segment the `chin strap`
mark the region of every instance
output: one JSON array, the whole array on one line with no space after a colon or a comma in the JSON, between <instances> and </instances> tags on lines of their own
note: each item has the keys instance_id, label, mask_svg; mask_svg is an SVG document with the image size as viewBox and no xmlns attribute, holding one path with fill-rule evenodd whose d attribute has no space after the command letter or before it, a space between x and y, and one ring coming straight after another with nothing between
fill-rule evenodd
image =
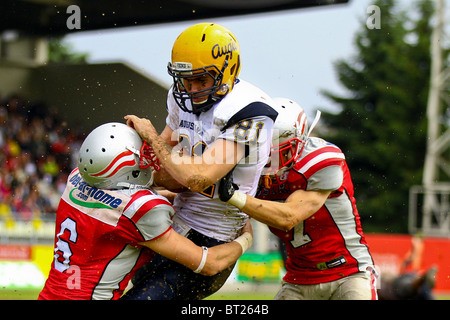
<instances>
[{"instance_id":1,"label":"chin strap","mask_svg":"<svg viewBox=\"0 0 450 320\"><path fill-rule=\"evenodd\" d=\"M148 189L151 187L152 183L152 179L145 185L141 185L133 184L125 182L121 182L117 183L117 187L120 187L120 189Z\"/></svg>"},{"instance_id":2,"label":"chin strap","mask_svg":"<svg viewBox=\"0 0 450 320\"><path fill-rule=\"evenodd\" d=\"M310 127L308 132L307 137L308 138L314 128L317 124L321 116L321 113L318 109L316 112L316 115Z\"/></svg>"},{"instance_id":3,"label":"chin strap","mask_svg":"<svg viewBox=\"0 0 450 320\"><path fill-rule=\"evenodd\" d=\"M122 189L132 189L130 188L134 185L126 182L118 182L117 185L117 187L120 187Z\"/></svg>"}]
</instances>

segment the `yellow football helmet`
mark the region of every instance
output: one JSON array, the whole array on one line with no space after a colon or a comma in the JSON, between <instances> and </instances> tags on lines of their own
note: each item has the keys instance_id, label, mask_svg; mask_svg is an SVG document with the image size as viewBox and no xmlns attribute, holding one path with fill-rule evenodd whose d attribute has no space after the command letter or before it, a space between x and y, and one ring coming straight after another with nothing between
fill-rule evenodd
<instances>
[{"instance_id":1,"label":"yellow football helmet","mask_svg":"<svg viewBox=\"0 0 450 320\"><path fill-rule=\"evenodd\" d=\"M173 93L174 97L179 107L184 111L198 114L208 110L211 106L222 98L233 89L240 71L240 50L239 45L235 37L230 30L220 25L212 23L200 23L192 26L183 31L175 41L172 50L172 58L168 65L168 72L174 78ZM214 85L204 89L193 92L187 92L185 85L186 80L202 77L203 76L212 77ZM194 102L193 97L198 101L198 97L204 97L204 101L198 102Z\"/></svg>"}]
</instances>

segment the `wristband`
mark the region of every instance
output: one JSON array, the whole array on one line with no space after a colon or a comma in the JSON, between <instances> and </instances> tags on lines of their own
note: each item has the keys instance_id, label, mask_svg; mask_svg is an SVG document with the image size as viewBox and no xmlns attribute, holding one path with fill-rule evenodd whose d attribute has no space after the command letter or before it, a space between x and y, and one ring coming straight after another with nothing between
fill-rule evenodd
<instances>
[{"instance_id":1,"label":"wristband","mask_svg":"<svg viewBox=\"0 0 450 320\"><path fill-rule=\"evenodd\" d=\"M206 262L207 258L208 248L204 246L202 248L202 256L201 261L197 269L192 272L196 273L200 273L202 270Z\"/></svg>"},{"instance_id":2,"label":"wristband","mask_svg":"<svg viewBox=\"0 0 450 320\"><path fill-rule=\"evenodd\" d=\"M247 199L246 194L243 193L238 191L235 191L233 195L227 202L235 206L239 209L241 210L245 205Z\"/></svg>"},{"instance_id":3,"label":"wristband","mask_svg":"<svg viewBox=\"0 0 450 320\"><path fill-rule=\"evenodd\" d=\"M242 253L244 253L251 247L253 240L253 236L248 232L244 232L243 234L234 240L232 240L240 244L242 248Z\"/></svg>"}]
</instances>

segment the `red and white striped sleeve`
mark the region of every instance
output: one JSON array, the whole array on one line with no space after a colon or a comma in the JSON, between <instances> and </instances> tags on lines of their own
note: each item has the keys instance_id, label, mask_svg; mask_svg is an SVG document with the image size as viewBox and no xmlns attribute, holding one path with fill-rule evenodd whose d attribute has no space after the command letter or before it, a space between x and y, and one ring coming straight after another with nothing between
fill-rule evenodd
<instances>
[{"instance_id":1,"label":"red and white striped sleeve","mask_svg":"<svg viewBox=\"0 0 450 320\"><path fill-rule=\"evenodd\" d=\"M132 199L124 210L123 215L127 217L135 224L139 231L146 241L155 239L161 236L171 228L172 223L172 219L171 219L175 212L173 207L167 199L161 196L152 193L152 192L143 190L136 193L132 196Z\"/></svg>"},{"instance_id":2,"label":"red and white striped sleeve","mask_svg":"<svg viewBox=\"0 0 450 320\"><path fill-rule=\"evenodd\" d=\"M318 148L309 152L297 162L293 169L304 176L307 181L307 185L306 190L335 190L339 189L343 182L343 178L344 174L342 169L345 163L345 156L339 148L330 144Z\"/></svg>"}]
</instances>

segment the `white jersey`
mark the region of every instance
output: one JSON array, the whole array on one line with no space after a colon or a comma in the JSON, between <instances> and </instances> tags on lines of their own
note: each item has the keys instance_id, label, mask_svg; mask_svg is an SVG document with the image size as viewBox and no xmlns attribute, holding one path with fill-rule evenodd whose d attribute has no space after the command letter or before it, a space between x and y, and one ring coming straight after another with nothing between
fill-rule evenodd
<instances>
[{"instance_id":1,"label":"white jersey","mask_svg":"<svg viewBox=\"0 0 450 320\"><path fill-rule=\"evenodd\" d=\"M238 186L241 192L251 195L255 195L260 174L268 160L271 144L273 124L278 114L270 97L261 90L247 82L240 80L234 87L232 91L210 109L197 115L182 111L178 106L170 89L167 102L168 112L166 123L175 133L172 139L178 141L180 146L190 155L201 155L205 149L217 139L227 139L244 145L246 150L245 157L238 163L233 172L233 180ZM181 233L191 228L207 236L224 241L230 241L236 238L247 219L247 215L241 212L235 207L220 200L218 196L218 182L200 193L192 192L183 192L177 195L174 202L176 213L174 221L174 229Z\"/></svg>"}]
</instances>

